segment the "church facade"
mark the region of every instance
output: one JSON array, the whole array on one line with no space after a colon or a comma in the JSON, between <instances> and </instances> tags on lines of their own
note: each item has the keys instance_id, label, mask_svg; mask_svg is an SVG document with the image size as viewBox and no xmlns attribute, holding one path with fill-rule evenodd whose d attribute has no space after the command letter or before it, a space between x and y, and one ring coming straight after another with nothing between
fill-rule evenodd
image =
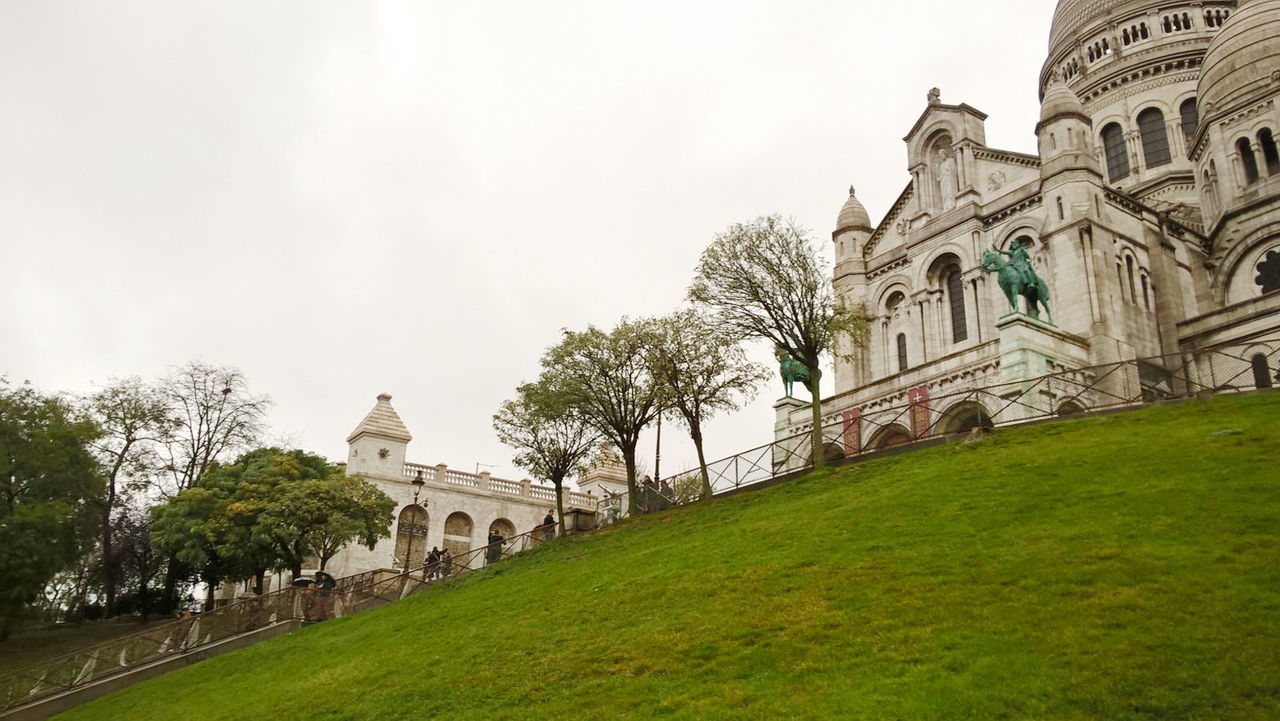
<instances>
[{"instance_id":1,"label":"church facade","mask_svg":"<svg viewBox=\"0 0 1280 721\"><path fill-rule=\"evenodd\" d=\"M1280 122L1280 0L1157 2L1146 0L1060 0L1050 32L1049 54L1041 73L1037 155L1004 151L987 144L983 113L968 104L948 105L934 89L921 116L905 137L909 180L888 213L875 224L852 190L836 222L834 284L838 298L866 308L873 321L868 347L836 360L835 395L824 401L824 424L845 422L844 453L873 450L916 439L923 425L945 434L992 422L988 409L969 401L962 410L928 402L957 392L1138 358L1175 357L1227 345L1267 365L1254 382L1270 386L1280 339ZM1010 303L991 271L1011 253L1026 259L1048 289L1050 313L1037 318ZM775 430L778 440L803 437L810 421L806 403L781 400ZM917 403L926 419L850 428L849 419Z\"/></svg>"}]
</instances>

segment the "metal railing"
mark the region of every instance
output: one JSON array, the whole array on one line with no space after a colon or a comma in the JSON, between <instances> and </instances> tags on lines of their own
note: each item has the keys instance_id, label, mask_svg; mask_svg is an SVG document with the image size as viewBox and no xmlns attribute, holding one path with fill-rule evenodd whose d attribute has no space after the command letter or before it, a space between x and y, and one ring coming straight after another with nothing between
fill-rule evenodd
<instances>
[{"instance_id":1,"label":"metal railing","mask_svg":"<svg viewBox=\"0 0 1280 721\"><path fill-rule=\"evenodd\" d=\"M866 456L968 431L974 427L1008 426L1082 413L1115 410L1204 394L1230 394L1280 386L1280 334L1252 341L1191 352L1148 357L1060 371L1029 379L967 389L886 408L865 407L835 414L845 416L822 427L824 459L830 462ZM789 437L707 464L713 496L812 469L810 425L799 425ZM627 493L602 498L597 504L597 524L606 525L626 517L630 513ZM638 511L652 510L652 489L640 489ZM700 469L694 468L669 477L673 483L696 478L700 486ZM667 494L663 501L674 506L702 499L679 494Z\"/></svg>"},{"instance_id":2,"label":"metal railing","mask_svg":"<svg viewBox=\"0 0 1280 721\"><path fill-rule=\"evenodd\" d=\"M405 572L378 570L342 577L332 591L293 587L237 601L202 614L160 624L147 629L35 664L0 678L0 714L18 707L156 662L190 652L245 633L288 622L305 622L339 618L397 601L425 587L456 578L551 540L546 528L538 529L473 549L431 569L425 566Z\"/></svg>"}]
</instances>

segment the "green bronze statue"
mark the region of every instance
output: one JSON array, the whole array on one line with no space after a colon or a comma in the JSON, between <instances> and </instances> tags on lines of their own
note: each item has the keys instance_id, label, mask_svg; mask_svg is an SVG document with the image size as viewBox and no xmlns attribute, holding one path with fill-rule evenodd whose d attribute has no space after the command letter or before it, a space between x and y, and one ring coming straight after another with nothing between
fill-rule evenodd
<instances>
[{"instance_id":1,"label":"green bronze statue","mask_svg":"<svg viewBox=\"0 0 1280 721\"><path fill-rule=\"evenodd\" d=\"M775 355L780 364L780 372L784 385L786 397L791 398L793 394L794 382L799 381L813 394L813 384L809 370L803 363L796 359L788 349L777 347ZM820 369L817 374L820 381L821 377Z\"/></svg>"},{"instance_id":2,"label":"green bronze statue","mask_svg":"<svg viewBox=\"0 0 1280 721\"><path fill-rule=\"evenodd\" d=\"M989 272L997 274L999 284L1009 301L1013 313L1021 312L1018 302L1020 296L1026 300L1026 314L1035 319L1040 319L1039 309L1043 308L1049 323L1053 322L1049 305L1050 295L1046 284L1036 273L1032 266L1030 256L1025 247L1016 244L1012 251L1008 252L994 248L984 253L982 267ZM1003 256L1007 256L1010 260L1006 261Z\"/></svg>"}]
</instances>

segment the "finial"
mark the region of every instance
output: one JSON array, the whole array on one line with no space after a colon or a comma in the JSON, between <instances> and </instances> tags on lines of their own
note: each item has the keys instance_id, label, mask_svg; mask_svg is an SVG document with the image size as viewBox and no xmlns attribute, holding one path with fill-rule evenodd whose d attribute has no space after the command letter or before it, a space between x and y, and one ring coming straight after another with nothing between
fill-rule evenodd
<instances>
[{"instance_id":1,"label":"finial","mask_svg":"<svg viewBox=\"0 0 1280 721\"><path fill-rule=\"evenodd\" d=\"M851 197L855 196L855 188L852 184L849 188L849 194Z\"/></svg>"},{"instance_id":2,"label":"finial","mask_svg":"<svg viewBox=\"0 0 1280 721\"><path fill-rule=\"evenodd\" d=\"M393 397L389 394L385 393L382 393L377 396L377 401L390 401Z\"/></svg>"},{"instance_id":3,"label":"finial","mask_svg":"<svg viewBox=\"0 0 1280 721\"><path fill-rule=\"evenodd\" d=\"M941 101L941 93L940 89L935 87L930 90L928 94L928 102L930 105L939 104Z\"/></svg>"}]
</instances>

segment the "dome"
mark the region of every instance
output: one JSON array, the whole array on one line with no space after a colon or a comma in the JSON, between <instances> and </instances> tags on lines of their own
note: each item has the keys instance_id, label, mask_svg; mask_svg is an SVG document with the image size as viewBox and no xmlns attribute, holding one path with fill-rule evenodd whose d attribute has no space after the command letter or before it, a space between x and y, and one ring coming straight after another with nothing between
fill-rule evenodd
<instances>
[{"instance_id":1,"label":"dome","mask_svg":"<svg viewBox=\"0 0 1280 721\"><path fill-rule=\"evenodd\" d=\"M869 216L864 206L856 197L854 188L850 187L848 199L840 211L837 222L837 232L847 229L863 228L869 230L873 229Z\"/></svg>"},{"instance_id":2,"label":"dome","mask_svg":"<svg viewBox=\"0 0 1280 721\"><path fill-rule=\"evenodd\" d=\"M1130 0L1060 0L1055 12L1050 34L1049 49L1051 55L1061 42L1070 40L1091 24L1107 18L1115 12L1128 5L1142 5L1146 3Z\"/></svg>"},{"instance_id":3,"label":"dome","mask_svg":"<svg viewBox=\"0 0 1280 721\"><path fill-rule=\"evenodd\" d=\"M1239 9L1227 20L1209 46L1203 64L1198 86L1198 95L1202 120L1215 113L1227 111L1267 90L1273 90L1280 79L1280 44L1275 39L1280 36L1280 0L1245 0L1239 4Z\"/></svg>"},{"instance_id":4,"label":"dome","mask_svg":"<svg viewBox=\"0 0 1280 721\"><path fill-rule=\"evenodd\" d=\"M1085 112L1084 106L1076 93L1060 80L1055 80L1046 93L1042 102L1040 121L1044 123L1063 115L1077 115L1089 121L1089 117Z\"/></svg>"}]
</instances>

